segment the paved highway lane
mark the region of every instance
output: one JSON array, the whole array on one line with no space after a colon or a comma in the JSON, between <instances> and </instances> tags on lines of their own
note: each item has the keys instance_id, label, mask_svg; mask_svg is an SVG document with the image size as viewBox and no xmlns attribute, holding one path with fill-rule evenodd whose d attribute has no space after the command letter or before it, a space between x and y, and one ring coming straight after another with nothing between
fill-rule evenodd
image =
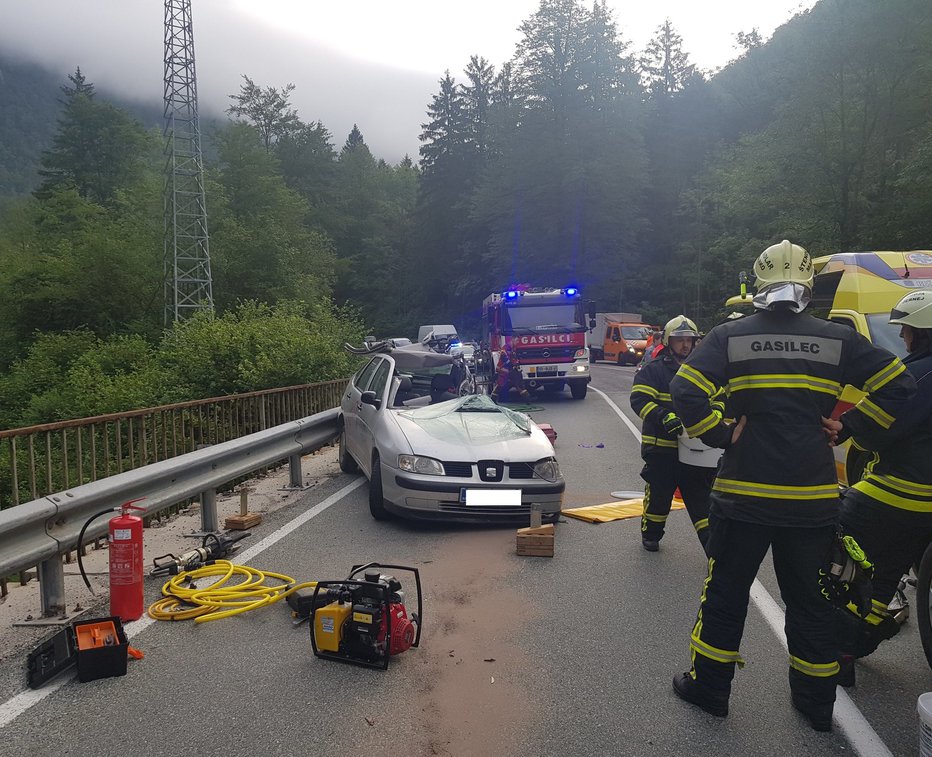
<instances>
[{"instance_id":1,"label":"paved highway lane","mask_svg":"<svg viewBox=\"0 0 932 757\"><path fill-rule=\"evenodd\" d=\"M674 512L659 554L641 550L637 518L597 526L568 518L558 525L554 559L515 556L513 529L375 523L367 512L365 482L342 475L314 492L314 500L274 513L257 536L268 546L245 553L252 566L305 579L341 578L353 564L374 559L419 567L426 592L422 645L394 659L386 673L313 658L306 625L292 627L286 608L278 605L239 617L201 625L190 623L149 623L131 642L146 652L146 660L131 663L127 676L83 684L70 680L11 720L9 705L0 706L0 755L83 753L90 745L101 754L157 755L180 752L235 755L346 754L495 755L850 755L854 751L842 735L813 733L789 706L785 652L759 611L752 607L742 650L749 664L738 674L730 717L717 720L678 701L669 688L673 674L688 667L688 638L706 565L686 514ZM613 489L640 489L638 442L605 398L634 419L626 402L633 369L596 365L592 392L584 401L542 396L534 419L552 423L558 434L556 449L567 480L566 506L610 502ZM916 738L915 699L928 677L913 630L891 643L897 652L871 663L854 696L894 754L913 754ZM4 701L22 685L10 669L22 660L5 660L0 682ZM773 579L765 571L762 584L776 597ZM155 599L160 583L148 583L147 602ZM413 584L401 577L413 601Z\"/></svg>"}]
</instances>

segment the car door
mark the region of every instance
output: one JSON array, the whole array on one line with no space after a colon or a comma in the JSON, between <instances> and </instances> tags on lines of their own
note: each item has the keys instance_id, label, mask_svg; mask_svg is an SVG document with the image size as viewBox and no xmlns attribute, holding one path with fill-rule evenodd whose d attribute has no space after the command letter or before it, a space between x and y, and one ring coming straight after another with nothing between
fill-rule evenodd
<instances>
[{"instance_id":1,"label":"car door","mask_svg":"<svg viewBox=\"0 0 932 757\"><path fill-rule=\"evenodd\" d=\"M379 401L379 407L359 401L356 418L357 428L357 437L360 447L358 460L365 471L371 474L372 451L377 445L378 434L384 431L384 416L387 406L389 382L394 364L390 358L382 356L365 390L373 392Z\"/></svg>"},{"instance_id":2,"label":"car door","mask_svg":"<svg viewBox=\"0 0 932 757\"><path fill-rule=\"evenodd\" d=\"M617 360L620 348L621 338L620 331L618 326L613 326L606 330L606 337L604 345L604 359L610 362L614 362Z\"/></svg>"},{"instance_id":3,"label":"car door","mask_svg":"<svg viewBox=\"0 0 932 757\"><path fill-rule=\"evenodd\" d=\"M378 358L373 358L357 372L348 384L341 402L347 449L358 462L362 456L360 450L358 425L358 410L361 405L361 395L370 381L380 362Z\"/></svg>"}]
</instances>

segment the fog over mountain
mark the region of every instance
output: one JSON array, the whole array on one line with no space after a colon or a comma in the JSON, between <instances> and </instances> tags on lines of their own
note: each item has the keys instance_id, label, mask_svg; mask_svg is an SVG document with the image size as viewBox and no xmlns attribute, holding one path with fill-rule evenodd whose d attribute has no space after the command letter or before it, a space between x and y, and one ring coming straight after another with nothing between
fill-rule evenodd
<instances>
[{"instance_id":1,"label":"fog over mountain","mask_svg":"<svg viewBox=\"0 0 932 757\"><path fill-rule=\"evenodd\" d=\"M419 128L439 76L399 69L355 59L333 49L258 24L232 11L227 0L196 0L193 13L199 105L202 116L220 116L229 104L229 95L239 90L243 73L262 86L297 85L290 99L304 122L321 120L331 132L338 149L355 122L375 155L396 163L406 154L417 157ZM95 0L85 4L62 0L3 1L0 28L0 49L9 57L34 62L60 74L62 82L77 66L101 91L117 93L121 98L161 107L163 92L163 3L150 0Z\"/></svg>"}]
</instances>

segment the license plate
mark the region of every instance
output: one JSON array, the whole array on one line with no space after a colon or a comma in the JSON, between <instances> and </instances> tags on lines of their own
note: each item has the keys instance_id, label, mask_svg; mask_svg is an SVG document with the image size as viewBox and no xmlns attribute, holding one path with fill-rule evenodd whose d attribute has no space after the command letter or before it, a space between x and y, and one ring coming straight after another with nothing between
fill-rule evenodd
<instances>
[{"instance_id":1,"label":"license plate","mask_svg":"<svg viewBox=\"0 0 932 757\"><path fill-rule=\"evenodd\" d=\"M537 368L537 375L555 375L557 372L557 366L553 365L554 366L541 366Z\"/></svg>"},{"instance_id":2,"label":"license plate","mask_svg":"<svg viewBox=\"0 0 932 757\"><path fill-rule=\"evenodd\" d=\"M518 489L474 489L462 488L460 492L460 502L471 507L521 507L522 490Z\"/></svg>"}]
</instances>

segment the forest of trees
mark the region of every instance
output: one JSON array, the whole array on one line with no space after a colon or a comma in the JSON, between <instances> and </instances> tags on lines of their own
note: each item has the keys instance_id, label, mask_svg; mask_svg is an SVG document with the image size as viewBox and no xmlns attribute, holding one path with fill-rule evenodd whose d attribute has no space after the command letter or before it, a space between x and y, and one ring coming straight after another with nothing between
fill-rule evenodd
<instances>
[{"instance_id":1,"label":"forest of trees","mask_svg":"<svg viewBox=\"0 0 932 757\"><path fill-rule=\"evenodd\" d=\"M231 93L227 122L205 130L210 246L217 313L165 330L162 321L162 137L101 96L78 68L58 91L57 118L47 148L39 155L33 187L20 178L0 187L0 316L0 427L347 375L352 365L339 345L364 334L411 335L420 322L451 322L474 334L482 297L515 281L547 286L575 283L604 310L636 311L655 321L686 311L708 328L722 315L722 302L762 248L787 237L818 255L842 250L930 248L932 240L932 5L925 0L822 0L778 29L766 43L754 28L737 35L735 61L713 73L692 65L672 18L662 23L644 50L633 50L604 0L543 0L520 27L521 39L511 60L495 64L476 53L459 73L443 72L420 125L420 155L392 166L372 155L358 127L339 142L320 121L304 121L289 103L295 85L269 86L244 75L239 92ZM15 150L0 150L0 164L17 161ZM0 121L5 141L14 126Z\"/></svg>"}]
</instances>

